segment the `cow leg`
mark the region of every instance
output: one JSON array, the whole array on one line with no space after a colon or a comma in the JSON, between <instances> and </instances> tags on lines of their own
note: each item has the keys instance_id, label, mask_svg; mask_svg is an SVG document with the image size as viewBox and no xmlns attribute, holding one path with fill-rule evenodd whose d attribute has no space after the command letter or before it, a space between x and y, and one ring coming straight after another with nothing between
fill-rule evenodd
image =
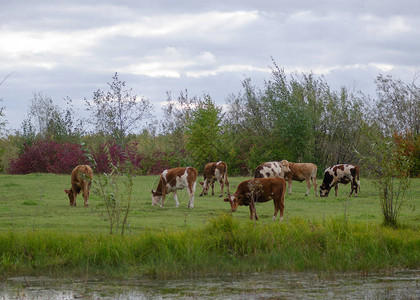
<instances>
[{"instance_id":1,"label":"cow leg","mask_svg":"<svg viewBox=\"0 0 420 300\"><path fill-rule=\"evenodd\" d=\"M87 207L89 206L88 200L89 196L89 190L87 185L86 184L83 188L83 194L84 202L84 206Z\"/></svg>"},{"instance_id":2,"label":"cow leg","mask_svg":"<svg viewBox=\"0 0 420 300\"><path fill-rule=\"evenodd\" d=\"M275 209L274 214L272 220L273 221L275 221L279 208L277 203L276 199L273 199L274 205L274 211Z\"/></svg>"},{"instance_id":3,"label":"cow leg","mask_svg":"<svg viewBox=\"0 0 420 300\"><path fill-rule=\"evenodd\" d=\"M291 195L292 191L292 181L290 178L288 181L288 185L289 195Z\"/></svg>"},{"instance_id":4,"label":"cow leg","mask_svg":"<svg viewBox=\"0 0 420 300\"><path fill-rule=\"evenodd\" d=\"M76 206L76 201L78 193L76 189L72 188L73 197L73 201L72 206Z\"/></svg>"},{"instance_id":5,"label":"cow leg","mask_svg":"<svg viewBox=\"0 0 420 300\"><path fill-rule=\"evenodd\" d=\"M312 177L312 183L314 187L315 193L316 198L318 196L317 189L317 184L316 177Z\"/></svg>"},{"instance_id":6,"label":"cow leg","mask_svg":"<svg viewBox=\"0 0 420 300\"><path fill-rule=\"evenodd\" d=\"M179 207L179 203L176 189L174 192L173 190L173 199L174 197L176 207ZM163 203L162 204L163 206Z\"/></svg>"},{"instance_id":7,"label":"cow leg","mask_svg":"<svg viewBox=\"0 0 420 300\"><path fill-rule=\"evenodd\" d=\"M308 195L310 191L311 185L310 179L308 177L306 180L307 188L307 190L305 196L309 196Z\"/></svg>"},{"instance_id":8,"label":"cow leg","mask_svg":"<svg viewBox=\"0 0 420 300\"><path fill-rule=\"evenodd\" d=\"M193 187L188 187L187 190L189 195L189 199L188 208L193 208L194 206L194 195L196 186L196 182L194 182L192 186Z\"/></svg>"},{"instance_id":9,"label":"cow leg","mask_svg":"<svg viewBox=\"0 0 420 300\"><path fill-rule=\"evenodd\" d=\"M162 194L162 197L160 207L163 207L164 205L166 194L165 190Z\"/></svg>"},{"instance_id":10,"label":"cow leg","mask_svg":"<svg viewBox=\"0 0 420 300\"><path fill-rule=\"evenodd\" d=\"M335 196L338 196L338 185L339 184L335 185Z\"/></svg>"},{"instance_id":11,"label":"cow leg","mask_svg":"<svg viewBox=\"0 0 420 300\"><path fill-rule=\"evenodd\" d=\"M221 178L219 181L219 182L221 189L221 193L220 197L223 197L223 193L224 187L223 179Z\"/></svg>"},{"instance_id":12,"label":"cow leg","mask_svg":"<svg viewBox=\"0 0 420 300\"><path fill-rule=\"evenodd\" d=\"M216 181L212 180L211 182L212 194L214 197L214 182Z\"/></svg>"},{"instance_id":13,"label":"cow leg","mask_svg":"<svg viewBox=\"0 0 420 300\"><path fill-rule=\"evenodd\" d=\"M206 194L208 193L205 193L205 191L208 183L207 179L205 179L202 185L203 187L203 189L200 195L198 196L202 196Z\"/></svg>"}]
</instances>

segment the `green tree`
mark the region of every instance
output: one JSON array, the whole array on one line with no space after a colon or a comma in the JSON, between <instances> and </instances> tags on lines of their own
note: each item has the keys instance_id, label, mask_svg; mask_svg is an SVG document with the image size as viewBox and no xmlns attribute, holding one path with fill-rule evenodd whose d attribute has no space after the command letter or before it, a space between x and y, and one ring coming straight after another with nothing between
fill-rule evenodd
<instances>
[{"instance_id":1,"label":"green tree","mask_svg":"<svg viewBox=\"0 0 420 300\"><path fill-rule=\"evenodd\" d=\"M95 127L96 131L116 140L118 144L123 145L127 142L127 135L138 130L151 115L152 106L147 99L139 98L135 95L132 95L132 89L125 89L126 85L124 81L119 80L117 72L114 74L112 83L108 83L110 91L106 92L98 90L94 93L92 100L85 99L88 111L91 112L91 122Z\"/></svg>"},{"instance_id":2,"label":"green tree","mask_svg":"<svg viewBox=\"0 0 420 300\"><path fill-rule=\"evenodd\" d=\"M386 226L397 227L399 224L398 220L401 209L405 203L409 200L409 196L408 192L411 185L410 170L413 163L409 156L404 155L403 149L398 147L395 137L390 137L382 138L381 133L376 133L372 130L368 135L371 142L373 141L370 153L364 153L364 162L370 172L370 175L374 178L376 187L378 191L380 203L383 215L383 224Z\"/></svg>"},{"instance_id":3,"label":"green tree","mask_svg":"<svg viewBox=\"0 0 420 300\"><path fill-rule=\"evenodd\" d=\"M203 100L200 100L197 107L191 112L191 116L186 125L186 133L187 137L186 148L191 154L197 167L202 168L207 162L220 160L219 150L221 129L221 108L217 107L209 95L205 95Z\"/></svg>"}]
</instances>

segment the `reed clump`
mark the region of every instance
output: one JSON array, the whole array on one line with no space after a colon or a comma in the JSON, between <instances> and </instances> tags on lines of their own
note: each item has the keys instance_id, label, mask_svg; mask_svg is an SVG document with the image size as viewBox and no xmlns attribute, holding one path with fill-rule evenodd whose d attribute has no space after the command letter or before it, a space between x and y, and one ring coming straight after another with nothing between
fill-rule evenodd
<instances>
[{"instance_id":1,"label":"reed clump","mask_svg":"<svg viewBox=\"0 0 420 300\"><path fill-rule=\"evenodd\" d=\"M189 277L254 272L295 271L305 271L309 270L322 272L353 271L365 273L384 270L405 269L418 269L420 265L420 236L418 227L408 227L396 229L365 223L353 223L341 218L328 220L321 222L304 220L299 218L287 220L281 223L263 224L248 221L240 222L229 214L223 214L208 221L207 225L199 229L184 229L163 231L147 230L138 235L122 236L99 234L78 234L58 233L49 231L0 233L0 275L5 276L22 274L72 276L146 276L161 278Z\"/></svg>"}]
</instances>

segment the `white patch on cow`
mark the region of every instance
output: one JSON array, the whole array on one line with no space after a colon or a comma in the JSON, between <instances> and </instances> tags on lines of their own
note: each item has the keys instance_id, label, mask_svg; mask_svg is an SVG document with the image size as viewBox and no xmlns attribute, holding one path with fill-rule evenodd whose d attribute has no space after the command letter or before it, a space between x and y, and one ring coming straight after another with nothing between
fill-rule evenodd
<instances>
[{"instance_id":1,"label":"white patch on cow","mask_svg":"<svg viewBox=\"0 0 420 300\"><path fill-rule=\"evenodd\" d=\"M221 177L221 173L220 173L219 169L216 168L215 170L215 174L214 174L217 180L219 181Z\"/></svg>"},{"instance_id":2,"label":"white patch on cow","mask_svg":"<svg viewBox=\"0 0 420 300\"><path fill-rule=\"evenodd\" d=\"M168 170L164 170L162 173L162 177L166 180L164 181L167 182L167 176Z\"/></svg>"},{"instance_id":3,"label":"white patch on cow","mask_svg":"<svg viewBox=\"0 0 420 300\"><path fill-rule=\"evenodd\" d=\"M188 188L188 181L187 179L188 175L187 171L188 169L187 167L183 175L181 176L177 176L176 179L176 187L175 187L177 190L186 188L187 186Z\"/></svg>"},{"instance_id":4,"label":"white patch on cow","mask_svg":"<svg viewBox=\"0 0 420 300\"><path fill-rule=\"evenodd\" d=\"M282 164L281 164L277 162L268 162L264 164L262 169L259 171L263 178L273 177L277 177L284 178L284 170Z\"/></svg>"}]
</instances>

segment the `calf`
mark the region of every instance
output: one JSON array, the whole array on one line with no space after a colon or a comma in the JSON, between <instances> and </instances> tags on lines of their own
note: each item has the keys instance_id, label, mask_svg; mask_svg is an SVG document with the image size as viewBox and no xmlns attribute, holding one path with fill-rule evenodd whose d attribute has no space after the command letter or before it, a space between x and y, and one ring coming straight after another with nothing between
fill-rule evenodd
<instances>
[{"instance_id":1,"label":"calf","mask_svg":"<svg viewBox=\"0 0 420 300\"><path fill-rule=\"evenodd\" d=\"M281 161L266 162L262 164L261 164L256 168L254 178L267 178L271 177L276 178L284 178L285 174L288 172L290 172L289 163L286 159Z\"/></svg>"},{"instance_id":2,"label":"calf","mask_svg":"<svg viewBox=\"0 0 420 300\"><path fill-rule=\"evenodd\" d=\"M77 196L81 191L83 194L84 202L84 206L88 208L88 200L90 192L91 184L93 177L93 173L91 167L88 165L79 165L74 168L71 174L71 189L67 189L63 190L67 193L70 201L70 206L76 206L76 200Z\"/></svg>"},{"instance_id":3,"label":"calf","mask_svg":"<svg viewBox=\"0 0 420 300\"><path fill-rule=\"evenodd\" d=\"M344 164L340 164L327 168L324 172L324 177L322 185L320 187L320 197L327 197L331 188L335 186L335 197L338 193L338 183L347 184L351 181L351 191L349 196L350 198L354 190L355 192L355 197L357 197L358 188L360 192L359 169L358 165Z\"/></svg>"},{"instance_id":4,"label":"calf","mask_svg":"<svg viewBox=\"0 0 420 300\"><path fill-rule=\"evenodd\" d=\"M220 161L218 162L211 162L206 164L204 168L203 174L204 178L204 182L199 183L204 187L200 195L200 196L208 194L209 187L211 186L212 190L212 195L214 195L214 183L217 179L221 187L221 193L220 197L224 196L223 195L224 186L225 184L227 188L227 192L229 195L229 183L227 177L227 166L225 162Z\"/></svg>"},{"instance_id":5,"label":"calf","mask_svg":"<svg viewBox=\"0 0 420 300\"><path fill-rule=\"evenodd\" d=\"M317 166L312 163L295 163L289 162L290 172L285 174L285 178L288 182L289 196L292 192L292 180L301 182L305 179L307 186L307 190L305 196L309 194L311 186L311 180L314 187L315 192L315 196L318 196L317 189Z\"/></svg>"},{"instance_id":6,"label":"calf","mask_svg":"<svg viewBox=\"0 0 420 300\"><path fill-rule=\"evenodd\" d=\"M236 194L231 195L224 199L225 202L230 202L232 213L240 206L249 206L250 210L250 217L251 221L255 215L255 220L258 220L258 216L255 207L255 202L266 202L272 199L274 202L275 211L272 220L275 220L278 212L280 209L280 220L283 220L284 202L286 187L286 183L284 179L280 178L261 178L257 179L253 179L244 181L239 184L235 193Z\"/></svg>"},{"instance_id":7,"label":"calf","mask_svg":"<svg viewBox=\"0 0 420 300\"><path fill-rule=\"evenodd\" d=\"M160 177L158 185L156 191L154 190L151 191L152 195L152 205L155 206L161 201L161 207L165 206L164 205L166 193L167 195L172 191L175 202L177 208L179 205L177 194L177 190L181 190L186 188L189 196L189 200L188 207L193 209L194 205L194 195L196 186L196 182L198 173L196 169L192 167L176 167L178 168L168 169L163 171Z\"/></svg>"}]
</instances>

